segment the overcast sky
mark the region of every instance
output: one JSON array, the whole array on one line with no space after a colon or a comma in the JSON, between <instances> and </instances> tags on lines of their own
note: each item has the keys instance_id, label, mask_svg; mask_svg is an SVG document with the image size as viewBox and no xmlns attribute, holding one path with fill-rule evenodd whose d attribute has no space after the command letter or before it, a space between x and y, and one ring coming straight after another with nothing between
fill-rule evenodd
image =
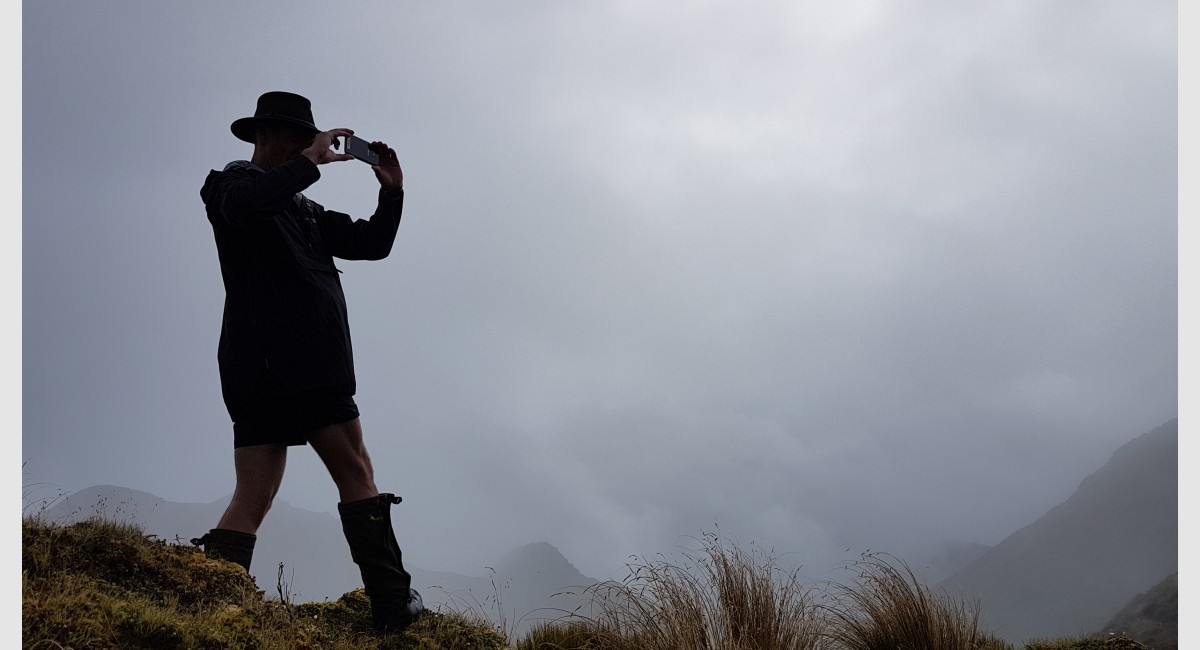
<instances>
[{"instance_id":1,"label":"overcast sky","mask_svg":"<svg viewBox=\"0 0 1200 650\"><path fill-rule=\"evenodd\" d=\"M1177 40L1174 2L708 2L166 3L146 1L24 3L23 10L23 478L54 493L113 483L177 501L211 502L233 491L232 429L220 396L216 351L224 297L213 238L198 192L208 170L252 154L228 129L269 89L309 96L321 128L347 127L396 147L407 178L405 212L395 249L384 262L339 262L350 311L364 430L381 489L405 496L396 521L406 560L424 568L476 573L518 543L549 540L587 575L616 577L629 555L669 552L705 530L794 554L819 574L854 548L914 553L949 540L994 544L1063 500L1120 445L1177 415ZM363 219L373 210L377 184L367 165L328 164L307 196ZM280 498L310 510L336 512L337 492L310 448L293 448Z\"/></svg>"}]
</instances>

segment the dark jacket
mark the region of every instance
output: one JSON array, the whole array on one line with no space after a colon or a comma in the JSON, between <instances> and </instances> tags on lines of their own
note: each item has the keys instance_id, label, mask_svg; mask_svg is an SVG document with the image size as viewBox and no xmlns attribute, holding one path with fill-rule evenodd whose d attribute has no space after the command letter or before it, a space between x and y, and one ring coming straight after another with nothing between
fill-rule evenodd
<instances>
[{"instance_id":1,"label":"dark jacket","mask_svg":"<svg viewBox=\"0 0 1200 650\"><path fill-rule=\"evenodd\" d=\"M245 160L231 163L222 171L211 170L200 192L214 233L226 296L218 356L223 395L233 421L262 403L321 394L353 395L356 390L352 349L345 299L333 257L352 260L378 260L390 253L402 214L403 190L380 191L377 210L369 220L352 221L348 215L326 209L299 193L321 177L317 166L301 155L265 172Z\"/></svg>"}]
</instances>

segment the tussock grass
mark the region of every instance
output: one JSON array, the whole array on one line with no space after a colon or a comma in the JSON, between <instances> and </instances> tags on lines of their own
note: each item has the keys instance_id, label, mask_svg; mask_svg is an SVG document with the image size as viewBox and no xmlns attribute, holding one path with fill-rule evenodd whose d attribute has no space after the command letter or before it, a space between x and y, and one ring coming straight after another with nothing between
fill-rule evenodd
<instances>
[{"instance_id":1,"label":"tussock grass","mask_svg":"<svg viewBox=\"0 0 1200 650\"><path fill-rule=\"evenodd\" d=\"M846 567L854 576L849 582L806 586L795 571L783 572L776 556L724 545L716 535L705 535L700 552L685 554L681 563L660 559L632 564L626 581L599 584L591 590L591 617L570 617L534 629L516 648L520 650L1011 650L1010 646L979 629L977 608L932 592L920 584L904 562L883 554L866 555Z\"/></svg>"},{"instance_id":2,"label":"tussock grass","mask_svg":"<svg viewBox=\"0 0 1200 650\"><path fill-rule=\"evenodd\" d=\"M517 643L516 650L598 650L609 647L601 644L604 634L593 621L585 620L565 620L547 622L535 625L526 637Z\"/></svg>"},{"instance_id":3,"label":"tussock grass","mask_svg":"<svg viewBox=\"0 0 1200 650\"><path fill-rule=\"evenodd\" d=\"M542 650L579 648L613 650L748 650L753 649L810 650L823 647L817 608L795 573L784 573L773 556L724 545L717 535L704 535L701 552L686 552L680 562L643 559L629 566L630 575L622 582L605 582L590 588L592 617L573 617L535 629L517 648L521 650Z\"/></svg>"},{"instance_id":4,"label":"tussock grass","mask_svg":"<svg viewBox=\"0 0 1200 650\"><path fill-rule=\"evenodd\" d=\"M892 555L866 554L847 567L855 576L850 583L835 583L830 586L831 602L824 606L830 626L828 634L838 648L849 650L1003 650L1010 647L1000 639L979 629L979 607L933 591L919 583L909 566Z\"/></svg>"}]
</instances>

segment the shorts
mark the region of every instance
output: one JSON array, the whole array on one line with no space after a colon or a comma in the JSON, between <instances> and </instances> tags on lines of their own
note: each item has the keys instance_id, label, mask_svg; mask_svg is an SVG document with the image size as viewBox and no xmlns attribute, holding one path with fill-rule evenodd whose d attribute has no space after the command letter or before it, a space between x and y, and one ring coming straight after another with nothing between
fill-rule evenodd
<instances>
[{"instance_id":1,"label":"shorts","mask_svg":"<svg viewBox=\"0 0 1200 650\"><path fill-rule=\"evenodd\" d=\"M242 416L233 422L235 448L266 444L280 444L289 446L306 445L308 436L330 425L349 421L359 417L359 410L351 395L331 396L311 396L267 403L242 410Z\"/></svg>"}]
</instances>

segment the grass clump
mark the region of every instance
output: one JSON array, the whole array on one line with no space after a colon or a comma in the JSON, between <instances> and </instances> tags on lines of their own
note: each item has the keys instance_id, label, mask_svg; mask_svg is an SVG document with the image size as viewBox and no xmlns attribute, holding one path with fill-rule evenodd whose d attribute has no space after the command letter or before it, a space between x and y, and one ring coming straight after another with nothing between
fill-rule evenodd
<instances>
[{"instance_id":1,"label":"grass clump","mask_svg":"<svg viewBox=\"0 0 1200 650\"><path fill-rule=\"evenodd\" d=\"M830 588L830 603L824 606L830 625L828 634L838 647L848 650L892 650L896 649L927 650L1003 650L1010 647L1002 640L979 629L979 607L932 591L919 582L907 564L895 557L878 553L865 555L847 567L857 576L848 584L833 584Z\"/></svg>"},{"instance_id":2,"label":"grass clump","mask_svg":"<svg viewBox=\"0 0 1200 650\"><path fill-rule=\"evenodd\" d=\"M630 574L623 582L604 582L589 589L593 615L589 617L570 617L559 623L540 626L518 645L519 650L582 649L624 650L745 649L811 650L822 646L818 610L795 574L782 571L774 557L724 545L716 535L704 535L701 551L685 553L682 561L644 560L629 566Z\"/></svg>"},{"instance_id":3,"label":"grass clump","mask_svg":"<svg viewBox=\"0 0 1200 650\"><path fill-rule=\"evenodd\" d=\"M94 519L64 527L25 517L22 528L23 607L22 634L24 647L32 649L110 649L198 650L234 648L250 650L377 650L385 648L502 650L505 639L488 626L458 615L428 612L402 634L381 636L371 631L369 602L360 588L335 602L294 604L268 599L241 567L223 560L210 559L195 547L174 545L148 537L136 526Z\"/></svg>"},{"instance_id":4,"label":"grass clump","mask_svg":"<svg viewBox=\"0 0 1200 650\"><path fill-rule=\"evenodd\" d=\"M563 621L551 621L535 625L525 637L516 644L516 650L598 650L609 647L602 644L603 633L594 622L586 620L567 620Z\"/></svg>"},{"instance_id":5,"label":"grass clump","mask_svg":"<svg viewBox=\"0 0 1200 650\"><path fill-rule=\"evenodd\" d=\"M933 593L920 584L904 562L883 554L867 555L850 566L857 578L849 583L826 583L819 588L803 586L796 572L783 572L776 557L724 545L716 535L705 535L701 552L685 554L683 562L644 561L630 566L630 575L625 581L604 583L591 589L591 617L570 617L534 629L516 648L526 650L1012 650L1005 642L979 630L977 608Z\"/></svg>"}]
</instances>

